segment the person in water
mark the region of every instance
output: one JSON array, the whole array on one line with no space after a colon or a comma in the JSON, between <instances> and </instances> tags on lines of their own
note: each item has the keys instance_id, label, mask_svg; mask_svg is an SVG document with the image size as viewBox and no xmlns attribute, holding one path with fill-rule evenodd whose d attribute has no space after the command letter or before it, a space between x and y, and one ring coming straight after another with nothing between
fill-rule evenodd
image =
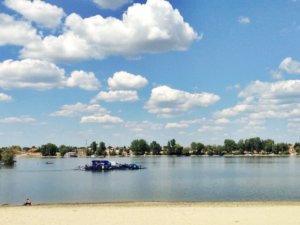
<instances>
[{"instance_id":1,"label":"person in water","mask_svg":"<svg viewBox=\"0 0 300 225\"><path fill-rule=\"evenodd\" d=\"M28 198L27 198L24 204L24 206L31 206L31 204L32 204L30 199Z\"/></svg>"}]
</instances>

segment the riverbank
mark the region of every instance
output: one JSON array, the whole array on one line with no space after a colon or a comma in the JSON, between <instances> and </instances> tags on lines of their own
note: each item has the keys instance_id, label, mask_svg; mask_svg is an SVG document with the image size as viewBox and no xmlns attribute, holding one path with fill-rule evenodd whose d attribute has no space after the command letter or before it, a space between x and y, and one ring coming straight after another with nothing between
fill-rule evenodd
<instances>
[{"instance_id":1,"label":"riverbank","mask_svg":"<svg viewBox=\"0 0 300 225\"><path fill-rule=\"evenodd\" d=\"M127 225L178 225L202 224L209 225L229 225L233 224L254 225L265 225L269 224L276 225L291 225L300 224L300 202L233 202L191 203L154 203L114 203L92 204L76 204L54 205L43 205L24 207L26 206L6 206L0 207L0 212L1 224L20 225L31 225L35 224L48 225L83 225L91 223L94 224Z\"/></svg>"}]
</instances>

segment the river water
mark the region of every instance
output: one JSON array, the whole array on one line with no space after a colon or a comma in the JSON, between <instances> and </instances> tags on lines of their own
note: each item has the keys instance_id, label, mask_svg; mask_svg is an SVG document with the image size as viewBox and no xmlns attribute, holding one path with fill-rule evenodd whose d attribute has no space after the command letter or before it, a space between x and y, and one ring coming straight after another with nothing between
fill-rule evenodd
<instances>
[{"instance_id":1,"label":"river water","mask_svg":"<svg viewBox=\"0 0 300 225\"><path fill-rule=\"evenodd\" d=\"M85 158L44 159L40 158L18 158L16 165L12 168L0 168L0 204L11 204L15 205L22 204L28 197L35 203L77 203L100 202L155 201L300 201L300 157L173 157L161 156L163 157L109 158L108 160L124 163L135 163L145 166L146 169L134 171L87 172L74 169L81 165L89 164L91 159ZM49 162L54 164L45 164Z\"/></svg>"}]
</instances>

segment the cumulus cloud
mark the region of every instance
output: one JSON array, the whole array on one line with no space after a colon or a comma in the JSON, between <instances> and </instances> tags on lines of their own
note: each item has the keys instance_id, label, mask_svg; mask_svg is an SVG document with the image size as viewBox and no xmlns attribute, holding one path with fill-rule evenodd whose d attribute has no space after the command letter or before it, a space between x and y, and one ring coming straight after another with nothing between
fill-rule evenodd
<instances>
[{"instance_id":1,"label":"cumulus cloud","mask_svg":"<svg viewBox=\"0 0 300 225\"><path fill-rule=\"evenodd\" d=\"M156 114L160 117L169 117L179 113L185 112L193 108L200 107L206 107L213 104L218 101L220 97L214 94L208 93L202 92L204 93L191 93L171 88L167 86L160 86L153 89L152 90L150 98L144 107L151 113Z\"/></svg>"},{"instance_id":2,"label":"cumulus cloud","mask_svg":"<svg viewBox=\"0 0 300 225\"><path fill-rule=\"evenodd\" d=\"M93 0L95 4L96 3L99 6L106 9L116 9L122 6L131 2L133 1L129 0Z\"/></svg>"},{"instance_id":3,"label":"cumulus cloud","mask_svg":"<svg viewBox=\"0 0 300 225\"><path fill-rule=\"evenodd\" d=\"M28 123L36 121L35 119L29 116L22 116L18 117L12 117L0 118L0 123Z\"/></svg>"},{"instance_id":4,"label":"cumulus cloud","mask_svg":"<svg viewBox=\"0 0 300 225\"><path fill-rule=\"evenodd\" d=\"M193 41L199 37L198 35L189 24L185 22L178 10L173 8L169 2L164 0L149 0L144 4L136 3L130 7L123 15L121 20L113 17L105 18L99 15L94 16L87 18L83 18L79 15L74 13L68 16L65 21L64 33L58 36L51 35L46 37L41 41L37 42L33 45L27 45L21 52L21 56L27 58L41 58L54 61L57 60L70 60L94 58L99 59L114 55L119 55L127 57L135 57L143 53L155 53L176 50L184 50L188 48Z\"/></svg>"},{"instance_id":5,"label":"cumulus cloud","mask_svg":"<svg viewBox=\"0 0 300 225\"><path fill-rule=\"evenodd\" d=\"M256 121L263 121L266 119L288 119L300 116L300 106L299 102L300 94L300 80L283 80L285 81L269 82L265 82L257 81L253 82L240 92L239 97L243 99L234 106L229 108L224 109L215 113L216 118L223 117L221 118L236 117L242 117L250 119Z\"/></svg>"},{"instance_id":6,"label":"cumulus cloud","mask_svg":"<svg viewBox=\"0 0 300 225\"><path fill-rule=\"evenodd\" d=\"M86 72L81 70L82 71L74 71L72 72L70 77L67 79L66 84L69 87L78 87L82 89L89 90L95 90L99 89L101 85L99 81L96 77L94 73L90 72Z\"/></svg>"},{"instance_id":7,"label":"cumulus cloud","mask_svg":"<svg viewBox=\"0 0 300 225\"><path fill-rule=\"evenodd\" d=\"M7 7L19 13L24 17L30 21L34 22L41 26L48 28L54 28L58 26L61 22L62 17L65 15L63 9L40 0L5 0L4 3Z\"/></svg>"},{"instance_id":8,"label":"cumulus cloud","mask_svg":"<svg viewBox=\"0 0 300 225\"><path fill-rule=\"evenodd\" d=\"M45 61L37 60L26 59L19 61L7 60L1 63L0 64L0 87L9 89L12 88L30 88L42 90L44 89L48 89L56 87L61 87L61 84L64 79L64 70L51 63Z\"/></svg>"},{"instance_id":9,"label":"cumulus cloud","mask_svg":"<svg viewBox=\"0 0 300 225\"><path fill-rule=\"evenodd\" d=\"M135 75L124 71L120 71L113 74L113 77L109 78L108 81L109 88L113 90L125 90L129 89L134 90L139 89L145 87L148 83L147 79L139 75Z\"/></svg>"},{"instance_id":10,"label":"cumulus cloud","mask_svg":"<svg viewBox=\"0 0 300 225\"><path fill-rule=\"evenodd\" d=\"M240 16L238 19L238 22L241 24L245 25L251 23L251 21L249 17L244 16Z\"/></svg>"},{"instance_id":11,"label":"cumulus cloud","mask_svg":"<svg viewBox=\"0 0 300 225\"><path fill-rule=\"evenodd\" d=\"M0 102L8 102L13 100L14 99L10 96L3 93L0 93Z\"/></svg>"},{"instance_id":12,"label":"cumulus cloud","mask_svg":"<svg viewBox=\"0 0 300 225\"><path fill-rule=\"evenodd\" d=\"M165 128L169 129L170 128L187 128L189 125L185 123L167 123L165 126Z\"/></svg>"},{"instance_id":13,"label":"cumulus cloud","mask_svg":"<svg viewBox=\"0 0 300 225\"><path fill-rule=\"evenodd\" d=\"M40 40L39 36L37 34L36 29L32 28L31 24L25 21L20 20L18 21L13 18L13 17L6 14L0 13L0 30L3 32L0 32L0 46L3 45L17 45L22 46L26 44L35 43L39 42Z\"/></svg>"},{"instance_id":14,"label":"cumulus cloud","mask_svg":"<svg viewBox=\"0 0 300 225\"><path fill-rule=\"evenodd\" d=\"M288 57L286 58L280 63L279 68L280 69L285 72L286 72L290 74L300 74L300 62L297 61L292 59L291 57Z\"/></svg>"},{"instance_id":15,"label":"cumulus cloud","mask_svg":"<svg viewBox=\"0 0 300 225\"><path fill-rule=\"evenodd\" d=\"M69 78L65 76L65 71L54 64L46 61L30 59L25 59L19 61L7 60L0 63L0 87L5 89L20 88L27 88L41 90L45 90L55 88L60 88L68 86L74 87L77 86L83 89L92 90L96 89L100 84L92 73L86 73L82 71L77 71L73 72Z\"/></svg>"},{"instance_id":16,"label":"cumulus cloud","mask_svg":"<svg viewBox=\"0 0 300 225\"><path fill-rule=\"evenodd\" d=\"M92 101L93 103L99 100L101 101L112 102L120 101L121 102L133 102L138 100L139 98L137 92L132 90L118 90L114 91L107 91L109 92L101 91Z\"/></svg>"},{"instance_id":17,"label":"cumulus cloud","mask_svg":"<svg viewBox=\"0 0 300 225\"><path fill-rule=\"evenodd\" d=\"M59 62L64 61L77 61L81 59L86 59L91 57L90 53L92 53L92 47L88 44L87 40L81 38L77 35L71 32L66 32L66 33L57 37L51 35L46 37L42 40L27 44L20 52L22 58L43 59L49 61L55 61Z\"/></svg>"},{"instance_id":18,"label":"cumulus cloud","mask_svg":"<svg viewBox=\"0 0 300 225\"><path fill-rule=\"evenodd\" d=\"M81 116L85 114L105 114L109 113L109 111L103 107L98 104L85 104L78 102L79 103L67 105L69 104L67 104L62 106L59 110L55 112L50 114L50 116L65 117L76 117Z\"/></svg>"},{"instance_id":19,"label":"cumulus cloud","mask_svg":"<svg viewBox=\"0 0 300 225\"><path fill-rule=\"evenodd\" d=\"M103 123L105 124L110 123L114 124L119 123L123 123L123 120L121 118L112 116L110 115L103 115L99 114L101 115L96 115L84 116L82 117L80 122L83 123Z\"/></svg>"}]
</instances>

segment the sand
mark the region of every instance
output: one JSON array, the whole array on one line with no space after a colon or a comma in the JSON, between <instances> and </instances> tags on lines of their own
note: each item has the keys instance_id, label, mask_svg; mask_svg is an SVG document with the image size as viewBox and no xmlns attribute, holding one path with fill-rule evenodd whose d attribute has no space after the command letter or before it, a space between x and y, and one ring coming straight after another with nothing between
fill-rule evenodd
<instances>
[{"instance_id":1,"label":"sand","mask_svg":"<svg viewBox=\"0 0 300 225\"><path fill-rule=\"evenodd\" d=\"M4 206L0 207L0 225L87 225L91 224L120 225L201 225L229 225L233 224L252 225L293 225L300 224L300 202L269 202L265 203L121 203L99 204L42 205L36 206Z\"/></svg>"}]
</instances>

